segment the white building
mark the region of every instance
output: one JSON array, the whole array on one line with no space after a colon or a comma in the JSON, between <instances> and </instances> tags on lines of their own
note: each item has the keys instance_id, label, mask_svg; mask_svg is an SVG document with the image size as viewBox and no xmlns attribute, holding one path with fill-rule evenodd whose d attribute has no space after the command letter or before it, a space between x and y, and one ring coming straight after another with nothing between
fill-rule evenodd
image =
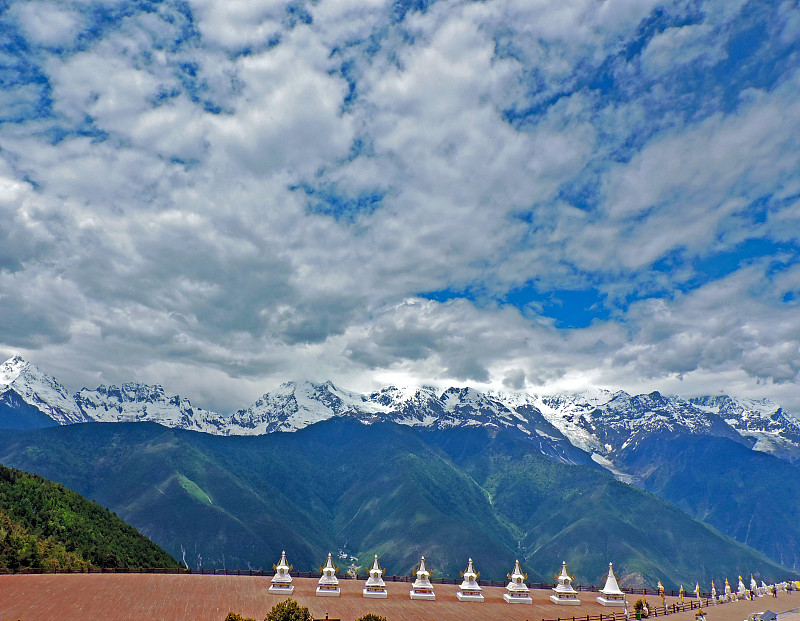
<instances>
[{"instance_id":1,"label":"white building","mask_svg":"<svg viewBox=\"0 0 800 621\"><path fill-rule=\"evenodd\" d=\"M340 597L340 593L339 582L335 575L337 570L333 565L331 553L329 553L327 559L326 565L321 569L322 575L318 582L318 586L316 590L316 596Z\"/></svg>"},{"instance_id":2,"label":"white building","mask_svg":"<svg viewBox=\"0 0 800 621\"><path fill-rule=\"evenodd\" d=\"M365 583L365 587L362 591L363 597L370 598L387 598L388 596L385 583L382 578L383 571L380 567L378 561L378 556L375 554L373 566L369 571L370 576Z\"/></svg>"},{"instance_id":3,"label":"white building","mask_svg":"<svg viewBox=\"0 0 800 621\"><path fill-rule=\"evenodd\" d=\"M601 595L596 598L597 602L606 607L626 607L626 602L625 595L619 587L615 576L613 572L613 568L612 563L609 563L609 567L608 576L604 588L600 591Z\"/></svg>"},{"instance_id":4,"label":"white building","mask_svg":"<svg viewBox=\"0 0 800 621\"><path fill-rule=\"evenodd\" d=\"M288 565L285 551L282 551L282 555L280 560L277 565L272 567L276 572L272 580L269 589L270 593L290 595L293 593L294 587L292 584L292 578L290 574L292 567Z\"/></svg>"},{"instance_id":5,"label":"white building","mask_svg":"<svg viewBox=\"0 0 800 621\"><path fill-rule=\"evenodd\" d=\"M417 578L412 585L412 589L410 592L411 599L431 600L435 600L435 594L430 579L430 572L428 572L426 568L424 556L421 557L419 568L416 573Z\"/></svg>"},{"instance_id":6,"label":"white building","mask_svg":"<svg viewBox=\"0 0 800 621\"><path fill-rule=\"evenodd\" d=\"M463 581L456 595L459 601L470 601L483 602L484 598L481 587L477 581L478 575L475 571L471 557L468 562L468 566L465 572L463 572Z\"/></svg>"},{"instance_id":7,"label":"white building","mask_svg":"<svg viewBox=\"0 0 800 621\"><path fill-rule=\"evenodd\" d=\"M532 604L532 600L529 594L529 589L525 583L526 575L522 574L518 560L516 560L513 572L507 576L510 581L506 587L507 593L503 594L504 600L509 603Z\"/></svg>"},{"instance_id":8,"label":"white building","mask_svg":"<svg viewBox=\"0 0 800 621\"><path fill-rule=\"evenodd\" d=\"M562 561L562 569L560 575L556 576L557 584L553 590L554 594L550 595L550 599L553 603L563 605L580 605L580 601L576 592L571 583L574 579L567 573L566 563Z\"/></svg>"}]
</instances>

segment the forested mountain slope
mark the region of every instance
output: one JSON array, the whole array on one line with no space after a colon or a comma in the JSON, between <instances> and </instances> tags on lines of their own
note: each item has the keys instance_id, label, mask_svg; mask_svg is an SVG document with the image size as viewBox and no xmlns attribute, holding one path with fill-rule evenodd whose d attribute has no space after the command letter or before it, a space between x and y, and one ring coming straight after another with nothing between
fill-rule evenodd
<instances>
[{"instance_id":1,"label":"forested mountain slope","mask_svg":"<svg viewBox=\"0 0 800 621\"><path fill-rule=\"evenodd\" d=\"M62 569L82 570L91 567L176 567L177 563L170 555L107 509L56 483L34 475L0 465L0 569L38 568L50 571Z\"/></svg>"}]
</instances>

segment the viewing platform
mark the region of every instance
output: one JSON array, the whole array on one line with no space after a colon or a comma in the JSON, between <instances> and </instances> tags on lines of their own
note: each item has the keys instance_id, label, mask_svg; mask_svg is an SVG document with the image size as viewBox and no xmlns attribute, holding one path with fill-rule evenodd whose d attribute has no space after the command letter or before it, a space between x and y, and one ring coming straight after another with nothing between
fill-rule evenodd
<instances>
[{"instance_id":1,"label":"viewing platform","mask_svg":"<svg viewBox=\"0 0 800 621\"><path fill-rule=\"evenodd\" d=\"M262 620L273 606L286 599L286 595L269 593L270 576L247 575L150 574L36 574L0 575L0 619L22 619L26 621L84 621L88 619L183 621L223 621L229 611ZM503 599L505 587L481 585L485 601L479 605L458 601L459 584L435 584L437 599L433 601L410 600L409 581L395 582L386 577L387 599L365 599L362 594L364 579L340 579L341 597L320 599L315 593L319 578L294 577L292 598L309 608L315 619L331 618L352 621L366 613L375 613L393 621L419 621L423 619L442 621L463 621L478 617L487 621L624 621L623 611L605 608L595 601L598 591L578 591L581 608L567 608L549 602L550 589L531 588L532 605L511 607ZM741 621L754 612L769 609L779 613L800 608L800 591L752 601L744 600L713 606L702 605L709 621ZM668 613L670 621L694 621L698 608L698 600L686 598L684 612L671 613L673 609L680 610L678 597L666 596L667 611L660 606L660 598L648 591L648 600L652 606L649 621ZM777 621L800 621L797 617L790 619L779 616ZM642 595L628 595L630 602ZM630 620L635 619L631 605Z\"/></svg>"}]
</instances>

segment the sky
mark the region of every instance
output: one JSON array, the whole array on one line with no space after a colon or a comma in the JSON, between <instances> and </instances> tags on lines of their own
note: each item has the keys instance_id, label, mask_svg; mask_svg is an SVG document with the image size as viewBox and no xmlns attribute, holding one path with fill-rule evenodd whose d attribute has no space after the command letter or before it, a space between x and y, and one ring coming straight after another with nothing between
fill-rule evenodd
<instances>
[{"instance_id":1,"label":"sky","mask_svg":"<svg viewBox=\"0 0 800 621\"><path fill-rule=\"evenodd\" d=\"M574 391L595 387L684 395L725 393L771 399L800 412L800 11L798 1L496 0L473 2L422 0L212 0L116 1L0 0L0 359L19 353L74 389L134 380L160 384L206 408L234 411L286 380L327 381L359 391L386 385L458 385L533 392Z\"/></svg>"}]
</instances>

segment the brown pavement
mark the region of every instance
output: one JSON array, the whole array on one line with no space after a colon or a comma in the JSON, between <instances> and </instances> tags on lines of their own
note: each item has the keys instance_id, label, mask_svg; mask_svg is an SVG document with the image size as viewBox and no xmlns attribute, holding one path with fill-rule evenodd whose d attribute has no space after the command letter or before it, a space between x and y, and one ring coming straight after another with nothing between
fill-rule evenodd
<instances>
[{"instance_id":1,"label":"brown pavement","mask_svg":"<svg viewBox=\"0 0 800 621\"><path fill-rule=\"evenodd\" d=\"M128 621L158 620L171 621L222 621L230 610L260 620L264 618L272 606L286 598L268 593L269 577L137 574L59 574L55 575L0 575L0 621L85 621L89 620ZM562 618L579 621L587 615L609 614L616 609L604 608L594 601L595 593L581 592L582 606L558 606L549 602L549 590L532 590L533 605L512 605L502 601L503 587L484 587L485 603L459 602L455 596L458 586L434 584L437 601L412 601L409 597L410 584L387 582L388 599L366 599L361 596L363 581L341 580L342 595L338 598L316 597L315 592L317 580L295 578L293 599L308 607L316 618L328 617L351 621L368 612L385 616L390 621L518 621ZM782 612L800 608L800 593L707 607L708 621L742 621L755 611L770 610ZM694 611L669 615L670 621L694 621ZM647 596L651 605L657 603L657 597ZM778 621L800 621L781 617ZM631 595L630 604L638 597ZM668 605L676 600L667 598Z\"/></svg>"},{"instance_id":2,"label":"brown pavement","mask_svg":"<svg viewBox=\"0 0 800 621\"><path fill-rule=\"evenodd\" d=\"M702 609L707 613L707 621L740 621L747 620L752 613L770 610L777 613L784 613L791 610L793 615L797 615L797 610L800 606L800 593L796 592L780 593L777 598L771 596L757 597L752 601L745 600L709 606ZM669 621L694 621L697 610L669 615ZM792 615L780 615L777 621L800 621L800 617L792 618ZM648 597L649 601L654 598Z\"/></svg>"}]
</instances>

